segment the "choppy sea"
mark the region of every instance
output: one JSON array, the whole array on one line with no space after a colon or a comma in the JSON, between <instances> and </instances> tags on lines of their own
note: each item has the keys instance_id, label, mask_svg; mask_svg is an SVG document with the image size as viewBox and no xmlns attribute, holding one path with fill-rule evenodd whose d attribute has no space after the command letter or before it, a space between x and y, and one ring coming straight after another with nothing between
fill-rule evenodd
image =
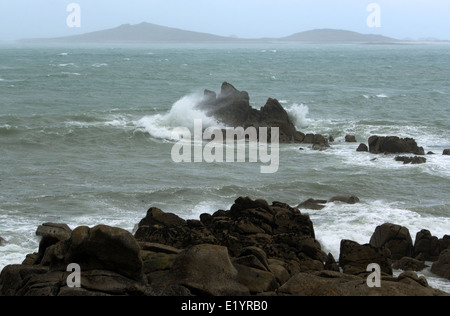
<instances>
[{"instance_id":1,"label":"choppy sea","mask_svg":"<svg viewBox=\"0 0 450 316\"><path fill-rule=\"evenodd\" d=\"M239 195L284 202L294 206L309 198L326 199L336 195L357 195L362 202L354 205L332 203L320 211L307 211L313 220L317 238L325 250L338 258L340 241L345 238L366 244L377 226L387 222L407 226L414 240L417 232L425 228L439 238L450 234L450 156L442 156L443 150L450 148L450 45L298 45L290 44L85 46L37 46L21 44L1 44L0 49L0 236L6 241L0 248L0 269L9 264L21 263L27 254L37 250L39 241L35 235L36 227L45 222L67 223L71 228L101 224L121 227L132 232L149 207L155 206L185 218L197 218L201 214L229 208ZM261 108L269 97L279 99L300 131L333 135L335 141L328 151L313 151L308 146L281 144L279 171L273 174L260 174L260 163L175 163L170 155L176 141L170 137L175 127L191 127L195 119L202 119L208 127L218 123L194 107L205 89L218 92L224 80L249 93L251 106ZM365 143L371 135L413 137L429 154L425 165L407 165L394 161L394 156L355 152L359 143ZM431 285L450 292L450 281L436 277L428 269L423 272ZM358 143L345 143L346 134L356 135Z\"/></svg>"}]
</instances>

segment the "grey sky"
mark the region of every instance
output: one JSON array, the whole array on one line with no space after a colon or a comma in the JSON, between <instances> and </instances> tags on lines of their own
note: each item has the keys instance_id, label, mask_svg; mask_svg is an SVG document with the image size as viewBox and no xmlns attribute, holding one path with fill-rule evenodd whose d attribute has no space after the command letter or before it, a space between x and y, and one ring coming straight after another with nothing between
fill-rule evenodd
<instances>
[{"instance_id":1,"label":"grey sky","mask_svg":"<svg viewBox=\"0 0 450 316\"><path fill-rule=\"evenodd\" d=\"M273 37L287 36L297 32L320 28L329 28L342 29L365 33L381 34L401 39L408 38L415 39L429 37L450 40L450 0L444 0L0 0L0 40L12 40L24 38L54 37L79 34L116 27L126 23L134 24L147 22L194 31L206 32L226 36L232 35L244 38ZM66 9L70 3L79 3L81 10L81 28L69 28L65 22L69 14ZM370 28L366 21L370 13L365 10L370 3L377 3L381 9L381 27Z\"/></svg>"}]
</instances>

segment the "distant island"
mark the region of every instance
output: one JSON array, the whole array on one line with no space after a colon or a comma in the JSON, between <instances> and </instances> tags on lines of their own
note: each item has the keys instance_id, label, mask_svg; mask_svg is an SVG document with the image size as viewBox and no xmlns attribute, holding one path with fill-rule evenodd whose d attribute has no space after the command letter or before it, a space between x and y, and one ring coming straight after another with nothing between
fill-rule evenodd
<instances>
[{"instance_id":1,"label":"distant island","mask_svg":"<svg viewBox=\"0 0 450 316\"><path fill-rule=\"evenodd\" d=\"M374 44L390 44L401 43L401 40L374 34L361 34L356 32L341 30L327 29L313 30L294 34L286 37L277 38L244 39L233 37L226 37L205 33L189 31L157 25L145 22L135 25L125 24L115 28L78 35L72 36L53 38L20 40L23 42L68 43L243 43L274 42L299 43L330 44L340 43L345 44L359 43Z\"/></svg>"}]
</instances>

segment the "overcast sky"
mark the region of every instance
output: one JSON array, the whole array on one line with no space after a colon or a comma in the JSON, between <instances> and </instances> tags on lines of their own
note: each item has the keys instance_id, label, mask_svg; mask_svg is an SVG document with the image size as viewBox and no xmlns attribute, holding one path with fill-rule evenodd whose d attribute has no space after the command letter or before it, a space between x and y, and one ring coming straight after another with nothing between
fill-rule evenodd
<instances>
[{"instance_id":1,"label":"overcast sky","mask_svg":"<svg viewBox=\"0 0 450 316\"><path fill-rule=\"evenodd\" d=\"M25 38L33 38L54 37L79 34L116 27L122 24L133 24L147 22L189 30L243 38L280 37L303 31L320 28L344 29L364 33L382 34L400 39L409 38L416 39L428 37L450 40L450 0L0 0L0 40L13 40ZM70 13L65 10L70 3L78 3L81 10L80 17L81 27L69 28L66 21ZM380 27L368 27L367 18L373 13L366 11L370 3L376 3L380 9Z\"/></svg>"}]
</instances>

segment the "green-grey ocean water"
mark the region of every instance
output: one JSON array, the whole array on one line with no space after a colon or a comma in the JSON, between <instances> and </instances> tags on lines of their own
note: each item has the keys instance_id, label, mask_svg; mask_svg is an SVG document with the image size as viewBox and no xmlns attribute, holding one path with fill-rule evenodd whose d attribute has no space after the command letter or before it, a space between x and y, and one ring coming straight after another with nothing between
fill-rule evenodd
<instances>
[{"instance_id":1,"label":"green-grey ocean water","mask_svg":"<svg viewBox=\"0 0 450 316\"><path fill-rule=\"evenodd\" d=\"M41 47L9 44L0 47L0 234L7 242L0 249L0 268L12 263L20 263L26 254L37 250L38 241L34 234L37 226L45 222L62 222L71 226L106 224L132 230L152 205L187 218L197 218L200 214L228 208L241 195L296 205L309 198L326 199L336 195L357 194L362 203L354 205L331 204L322 211L310 211L317 237L325 249L338 257L340 240L348 238L366 244L377 226L389 221L409 227L413 240L420 229L427 229L440 238L450 233L450 157L442 155L443 150L450 147L450 45L287 45L282 44L153 46L99 47ZM205 88L218 91L224 80L248 92L254 107L262 107L269 97L276 98L288 111L299 130L333 136L336 140L328 151L299 150L300 145L280 145L280 170L274 174L260 174L260 163L175 164L171 158L171 131L178 126L190 127L199 118L211 125L215 122L193 107ZM392 135L415 138L420 146L437 154L428 156L426 165L405 165L394 161L393 156L378 156L355 152L359 142L366 143L370 135ZM449 283L426 274L439 288L450 289ZM358 144L343 142L346 134L356 135Z\"/></svg>"}]
</instances>

